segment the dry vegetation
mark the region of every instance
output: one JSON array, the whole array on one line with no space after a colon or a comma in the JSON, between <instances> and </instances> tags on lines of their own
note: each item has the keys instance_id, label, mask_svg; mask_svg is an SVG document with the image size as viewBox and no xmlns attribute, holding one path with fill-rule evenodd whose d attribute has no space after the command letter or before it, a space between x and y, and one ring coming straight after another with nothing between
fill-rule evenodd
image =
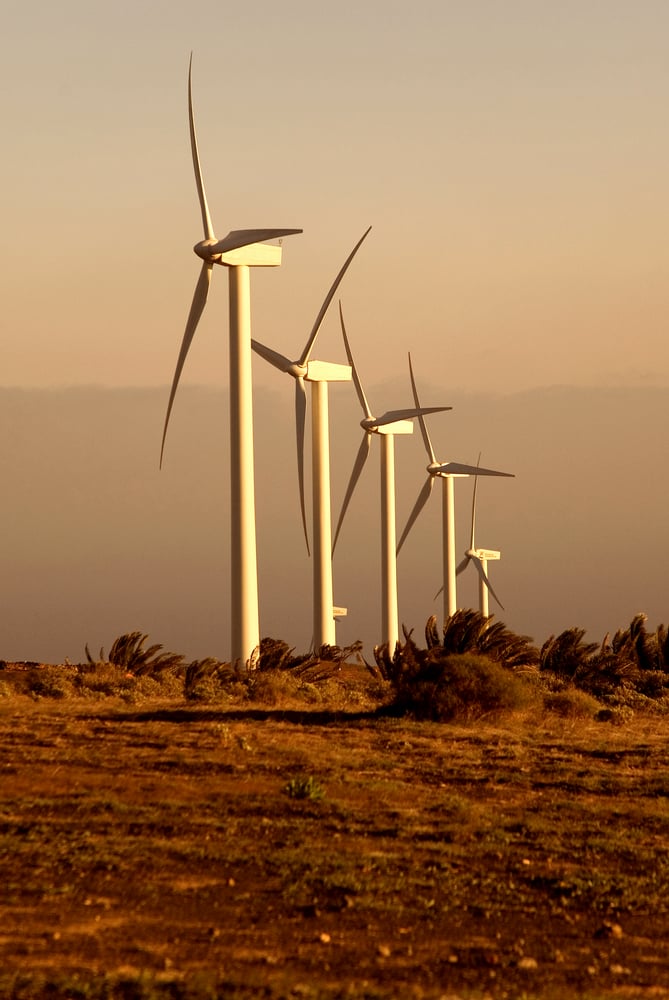
<instances>
[{"instance_id":1,"label":"dry vegetation","mask_svg":"<svg viewBox=\"0 0 669 1000\"><path fill-rule=\"evenodd\" d=\"M373 664L364 664L357 649L324 648L317 656L297 656L285 643L264 639L254 671L245 674L213 659L190 664L132 632L80 665L4 664L0 672L0 855L4 877L0 895L0 996L25 1000L47 997L140 1000L214 998L340 1000L609 997L669 997L669 738L667 630L648 632L642 616L599 646L588 644L576 628L548 640L541 648L472 612L461 612L439 629L431 618L422 647L409 634L395 651L377 647Z\"/></svg>"}]
</instances>

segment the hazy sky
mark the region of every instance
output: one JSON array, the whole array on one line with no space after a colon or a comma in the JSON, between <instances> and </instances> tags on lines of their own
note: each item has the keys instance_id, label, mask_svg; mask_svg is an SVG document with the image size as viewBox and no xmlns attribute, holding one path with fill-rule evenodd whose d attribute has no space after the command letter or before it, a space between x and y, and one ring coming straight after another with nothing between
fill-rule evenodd
<instances>
[{"instance_id":1,"label":"hazy sky","mask_svg":"<svg viewBox=\"0 0 669 1000\"><path fill-rule=\"evenodd\" d=\"M285 239L282 267L256 270L252 276L253 336L297 358L326 291L350 249L369 225L374 226L340 289L356 361L376 410L410 405L405 352L411 349L420 383L434 388L429 404L458 404L432 431L440 459L474 462L480 449L488 466L515 472L518 479L486 487L481 543L504 550L494 581L508 601L508 624L539 637L579 622L601 635L643 609L661 619L667 549L667 393L631 391L669 386L669 129L669 4L664 0L366 0L186 4L175 0L4 0L0 84L2 224L0 228L0 387L151 387L130 406L113 393L9 395L0 441L0 472L15 486L2 497L2 517L11 524L0 589L11 656L79 656L84 641L109 643L120 632L139 627L181 652L227 654L227 606L219 580L227 578L227 416L198 404L195 388L176 401L164 473L156 470L164 407L200 265L191 247L203 237L189 148L186 86L189 54L193 50L194 104L206 187L218 237L238 228L303 227L304 234ZM255 358L259 550L264 628L304 645L310 625L309 579L297 512L291 382ZM375 638L367 605L376 592L377 540L366 549L375 518L377 475L370 472L337 554L335 600L352 609L341 636ZM400 577L408 623L422 629L438 584L439 504L432 503L402 554ZM227 274L216 268L208 305L181 382L228 390ZM349 411L333 408L335 517L360 434L351 387ZM399 459L398 517L403 523L424 477L425 457L416 434ZM315 357L345 361L335 310L323 326ZM466 544L470 483L458 495L458 549ZM580 387L576 394L536 392L557 384ZM622 388L604 407L602 389Z\"/></svg>"},{"instance_id":2,"label":"hazy sky","mask_svg":"<svg viewBox=\"0 0 669 1000\"><path fill-rule=\"evenodd\" d=\"M194 98L205 180L217 233L257 226L304 227L304 235L285 240L282 268L253 273L254 334L289 353L299 353L325 291L348 251L369 224L374 228L341 290L360 367L379 381L404 370L406 348L448 388L514 389L552 384L669 384L668 292L669 164L669 5L663 0L415 0L364 0L186 4L172 0L5 1L0 96L4 138L0 166L3 329L0 384L12 386L86 385L160 385L169 383L199 267L191 247L202 236L188 143L186 81L189 51L194 51ZM209 305L183 381L227 384L227 286L223 269L216 269ZM321 357L343 359L335 316L323 329ZM274 372L256 362L256 383L276 385Z\"/></svg>"}]
</instances>

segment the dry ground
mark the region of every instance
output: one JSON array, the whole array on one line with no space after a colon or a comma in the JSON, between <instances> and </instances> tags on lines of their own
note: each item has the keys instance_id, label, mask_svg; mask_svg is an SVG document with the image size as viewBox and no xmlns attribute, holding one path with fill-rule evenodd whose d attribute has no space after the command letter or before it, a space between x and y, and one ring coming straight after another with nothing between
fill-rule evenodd
<instances>
[{"instance_id":1,"label":"dry ground","mask_svg":"<svg viewBox=\"0 0 669 1000\"><path fill-rule=\"evenodd\" d=\"M177 698L134 705L117 700L39 699L13 694L6 684L0 703L0 997L55 997L368 998L669 997L669 720L636 718L626 726L558 719L538 712L468 727L414 722L322 706L281 709L245 705L195 706Z\"/></svg>"}]
</instances>

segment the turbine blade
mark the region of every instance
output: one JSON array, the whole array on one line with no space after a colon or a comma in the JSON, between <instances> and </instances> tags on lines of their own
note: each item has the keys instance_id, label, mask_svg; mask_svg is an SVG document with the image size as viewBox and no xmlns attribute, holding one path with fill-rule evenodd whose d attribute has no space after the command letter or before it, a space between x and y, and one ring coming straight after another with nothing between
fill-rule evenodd
<instances>
[{"instance_id":1,"label":"turbine blade","mask_svg":"<svg viewBox=\"0 0 669 1000\"><path fill-rule=\"evenodd\" d=\"M403 409L388 411L381 416L374 419L373 426L380 427L396 421L413 419L421 415L452 410L451 406L443 406L441 407L432 407Z\"/></svg>"},{"instance_id":2,"label":"turbine blade","mask_svg":"<svg viewBox=\"0 0 669 1000\"><path fill-rule=\"evenodd\" d=\"M193 337L207 300L212 268L211 263L205 262L202 267L189 313L172 383L163 431L160 458L160 468L162 463L167 430L170 416L179 380Z\"/></svg>"},{"instance_id":3,"label":"turbine blade","mask_svg":"<svg viewBox=\"0 0 669 1000\"><path fill-rule=\"evenodd\" d=\"M365 432L359 449L356 458L343 502L337 525L332 548L333 555L337 541L344 517L356 485L369 454L371 441L371 435Z\"/></svg>"},{"instance_id":4,"label":"turbine blade","mask_svg":"<svg viewBox=\"0 0 669 1000\"><path fill-rule=\"evenodd\" d=\"M474 482L472 504L471 531L470 546L471 550L475 549L475 528L476 504L478 481L478 474L476 474L474 478ZM477 470L480 466L481 452L479 452L477 463Z\"/></svg>"},{"instance_id":5,"label":"turbine blade","mask_svg":"<svg viewBox=\"0 0 669 1000\"><path fill-rule=\"evenodd\" d=\"M295 378L296 445L297 451L298 478L301 512L305 539L308 555L310 551L306 513L304 479L304 448L306 413L306 390L303 378Z\"/></svg>"},{"instance_id":6,"label":"turbine blade","mask_svg":"<svg viewBox=\"0 0 669 1000\"><path fill-rule=\"evenodd\" d=\"M192 91L192 52L189 64L188 84L189 128L190 128L191 150L198 196L202 217L205 239L216 239L208 207L201 169L193 114Z\"/></svg>"},{"instance_id":7,"label":"turbine blade","mask_svg":"<svg viewBox=\"0 0 669 1000\"><path fill-rule=\"evenodd\" d=\"M439 466L436 472L446 474L480 476L492 476L514 478L515 474L486 469L479 466L473 466L455 462L448 462Z\"/></svg>"},{"instance_id":8,"label":"turbine blade","mask_svg":"<svg viewBox=\"0 0 669 1000\"><path fill-rule=\"evenodd\" d=\"M341 302L339 300L339 305L340 321L347 357L352 370L352 376L357 395L366 418L372 418L372 414L361 383L353 358L345 327Z\"/></svg>"},{"instance_id":9,"label":"turbine blade","mask_svg":"<svg viewBox=\"0 0 669 1000\"><path fill-rule=\"evenodd\" d=\"M344 263L323 302L317 317L299 361L300 365L305 365L309 359L317 334L331 301L334 296L341 281L355 255L371 229L371 225L356 244Z\"/></svg>"},{"instance_id":10,"label":"turbine blade","mask_svg":"<svg viewBox=\"0 0 669 1000\"><path fill-rule=\"evenodd\" d=\"M456 569L456 575L461 574L466 568L471 559L467 554L464 559L459 563Z\"/></svg>"},{"instance_id":11,"label":"turbine blade","mask_svg":"<svg viewBox=\"0 0 669 1000\"><path fill-rule=\"evenodd\" d=\"M403 544L419 514L427 502L430 496L434 482L434 477L430 474L419 495L398 543L396 553L399 554Z\"/></svg>"},{"instance_id":12,"label":"turbine blade","mask_svg":"<svg viewBox=\"0 0 669 1000\"><path fill-rule=\"evenodd\" d=\"M292 361L281 354L251 338L251 344L253 351L279 370L287 373L292 365Z\"/></svg>"},{"instance_id":13,"label":"turbine blade","mask_svg":"<svg viewBox=\"0 0 669 1000\"><path fill-rule=\"evenodd\" d=\"M210 246L209 250L212 254L223 253L256 243L260 243L285 236L302 233L303 229L251 229L249 230L237 230L229 232L227 236Z\"/></svg>"},{"instance_id":14,"label":"turbine blade","mask_svg":"<svg viewBox=\"0 0 669 1000\"><path fill-rule=\"evenodd\" d=\"M488 590L502 610L505 610L502 604L494 590L486 573L479 559L474 559L476 568L481 578L485 584Z\"/></svg>"},{"instance_id":15,"label":"turbine blade","mask_svg":"<svg viewBox=\"0 0 669 1000\"><path fill-rule=\"evenodd\" d=\"M436 460L423 415L418 415L421 432L426 450L431 463L436 463ZM420 403L418 395L413 371L410 352L409 355L409 366L411 383L416 409L422 409Z\"/></svg>"}]
</instances>

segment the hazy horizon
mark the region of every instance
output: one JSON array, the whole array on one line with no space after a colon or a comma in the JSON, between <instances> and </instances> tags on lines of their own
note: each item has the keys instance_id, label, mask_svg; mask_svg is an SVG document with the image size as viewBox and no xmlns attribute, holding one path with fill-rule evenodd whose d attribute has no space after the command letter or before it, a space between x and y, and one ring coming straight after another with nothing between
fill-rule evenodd
<instances>
[{"instance_id":1,"label":"hazy horizon","mask_svg":"<svg viewBox=\"0 0 669 1000\"><path fill-rule=\"evenodd\" d=\"M168 388L38 390L0 389L0 452L8 474L0 505L6 530L2 556L0 658L80 662L87 642L94 652L124 632L140 629L165 646L190 658L229 656L229 496L227 391L186 385L175 406L162 472L157 465ZM481 480L477 520L478 544L502 551L502 560L490 566L491 580L507 610L491 605L497 619L541 643L551 633L577 625L599 640L644 610L652 627L666 620L662 556L669 544L665 512L668 475L663 457L669 390L555 388L500 396L442 391L417 371L424 404L452 403L453 412L432 417L430 429L438 459L475 462L480 449L488 466L516 473L515 480ZM304 547L298 502L291 386L255 392L256 482L261 634L284 639L301 651L308 648L311 628L311 564ZM341 645L362 638L368 658L380 635L379 453L374 446L343 527L334 562L335 602L350 609L336 630ZM441 582L440 498L436 489L399 556L400 619L420 637L429 614L440 616L440 603L432 599ZM351 385L331 391L333 517L336 521L361 434L358 407ZM398 526L401 530L425 477L426 460L419 434L397 442ZM471 483L456 482L457 552L465 552L469 530ZM364 383L375 410L404 404L410 387L403 385ZM458 580L459 606L477 605L474 573Z\"/></svg>"}]
</instances>

